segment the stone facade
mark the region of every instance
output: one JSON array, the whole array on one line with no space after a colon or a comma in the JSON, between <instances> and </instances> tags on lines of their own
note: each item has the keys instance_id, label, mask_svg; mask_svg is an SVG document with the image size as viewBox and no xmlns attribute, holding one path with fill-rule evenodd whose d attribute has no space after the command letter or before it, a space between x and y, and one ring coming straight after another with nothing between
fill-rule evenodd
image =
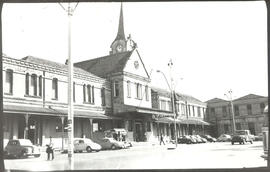
<instances>
[{"instance_id":1,"label":"stone facade","mask_svg":"<svg viewBox=\"0 0 270 172\"><path fill-rule=\"evenodd\" d=\"M249 130L252 134L257 135L262 132L261 129L264 122L263 110L267 106L268 102L268 98L258 95L250 94L237 99L232 100L234 110L234 114L236 130L244 129ZM213 135L218 136L223 133L230 134L232 133L232 115L231 106L230 102L222 99L215 98L207 101L207 113L206 120L212 124Z\"/></svg>"}]
</instances>

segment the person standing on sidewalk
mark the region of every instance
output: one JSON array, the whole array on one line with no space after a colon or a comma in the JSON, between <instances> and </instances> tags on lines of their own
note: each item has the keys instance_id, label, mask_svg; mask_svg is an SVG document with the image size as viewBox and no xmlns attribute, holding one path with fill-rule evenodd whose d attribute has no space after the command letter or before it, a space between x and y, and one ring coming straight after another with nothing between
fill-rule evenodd
<instances>
[{"instance_id":1,"label":"person standing on sidewalk","mask_svg":"<svg viewBox=\"0 0 270 172\"><path fill-rule=\"evenodd\" d=\"M163 140L163 135L161 133L160 140L160 146L162 142L164 146L165 145L164 138Z\"/></svg>"},{"instance_id":2,"label":"person standing on sidewalk","mask_svg":"<svg viewBox=\"0 0 270 172\"><path fill-rule=\"evenodd\" d=\"M47 146L46 150L47 156L47 160L50 160L50 155L53 155L51 156L53 161L54 157L54 150L53 145L52 138L50 135L50 143L45 146Z\"/></svg>"}]
</instances>

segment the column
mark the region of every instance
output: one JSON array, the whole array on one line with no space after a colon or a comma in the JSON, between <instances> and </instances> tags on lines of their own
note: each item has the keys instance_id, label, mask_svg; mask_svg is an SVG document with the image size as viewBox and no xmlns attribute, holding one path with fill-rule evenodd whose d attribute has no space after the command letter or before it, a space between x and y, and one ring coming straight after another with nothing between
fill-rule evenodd
<instances>
[{"instance_id":1,"label":"column","mask_svg":"<svg viewBox=\"0 0 270 172\"><path fill-rule=\"evenodd\" d=\"M28 123L30 115L28 114L26 114L24 115L25 119L25 124L24 135L24 139L28 139Z\"/></svg>"},{"instance_id":2,"label":"column","mask_svg":"<svg viewBox=\"0 0 270 172\"><path fill-rule=\"evenodd\" d=\"M64 127L64 121L65 117L63 116L59 117L61 118L61 127L62 125L61 130L62 144L62 152L64 149L64 129L65 125Z\"/></svg>"},{"instance_id":3,"label":"column","mask_svg":"<svg viewBox=\"0 0 270 172\"><path fill-rule=\"evenodd\" d=\"M93 136L93 119L89 119L90 129L90 137L92 140Z\"/></svg>"}]
</instances>

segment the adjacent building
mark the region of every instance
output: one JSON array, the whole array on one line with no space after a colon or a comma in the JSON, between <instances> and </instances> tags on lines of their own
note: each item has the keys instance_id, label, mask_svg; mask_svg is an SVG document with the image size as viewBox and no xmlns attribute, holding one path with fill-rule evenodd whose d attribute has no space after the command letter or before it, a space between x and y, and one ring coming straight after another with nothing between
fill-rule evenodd
<instances>
[{"instance_id":1,"label":"adjacent building","mask_svg":"<svg viewBox=\"0 0 270 172\"><path fill-rule=\"evenodd\" d=\"M264 121L263 110L267 106L268 102L268 97L261 96L253 94L247 95L234 100L232 100L235 122L235 130L250 130L251 134L257 135L262 132L261 129L263 125ZM221 134L231 134L233 129L232 127L233 123L232 116L233 118L231 107L231 102L229 101L217 98L206 101L207 105L206 121L212 124L212 135L217 137Z\"/></svg>"}]
</instances>

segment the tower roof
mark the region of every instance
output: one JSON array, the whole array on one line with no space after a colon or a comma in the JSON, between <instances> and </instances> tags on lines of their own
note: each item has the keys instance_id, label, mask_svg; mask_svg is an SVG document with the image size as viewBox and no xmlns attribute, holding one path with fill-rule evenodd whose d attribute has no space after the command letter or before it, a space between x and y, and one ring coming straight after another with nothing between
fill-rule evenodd
<instances>
[{"instance_id":1,"label":"tower roof","mask_svg":"<svg viewBox=\"0 0 270 172\"><path fill-rule=\"evenodd\" d=\"M123 15L122 2L121 5L120 12L119 21L118 32L116 37L114 41L112 42L115 42L117 40L127 40L125 39L124 28L124 24Z\"/></svg>"}]
</instances>

